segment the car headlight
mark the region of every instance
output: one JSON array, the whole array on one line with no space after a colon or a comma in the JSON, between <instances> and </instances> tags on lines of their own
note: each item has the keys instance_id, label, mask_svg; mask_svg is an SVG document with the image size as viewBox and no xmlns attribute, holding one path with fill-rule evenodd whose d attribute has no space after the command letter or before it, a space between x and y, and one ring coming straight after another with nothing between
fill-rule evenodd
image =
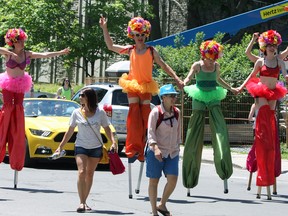
<instances>
[{"instance_id":1,"label":"car headlight","mask_svg":"<svg viewBox=\"0 0 288 216\"><path fill-rule=\"evenodd\" d=\"M29 129L30 131L33 135L38 136L49 137L50 136L52 132L51 131L47 131L34 129Z\"/></svg>"}]
</instances>

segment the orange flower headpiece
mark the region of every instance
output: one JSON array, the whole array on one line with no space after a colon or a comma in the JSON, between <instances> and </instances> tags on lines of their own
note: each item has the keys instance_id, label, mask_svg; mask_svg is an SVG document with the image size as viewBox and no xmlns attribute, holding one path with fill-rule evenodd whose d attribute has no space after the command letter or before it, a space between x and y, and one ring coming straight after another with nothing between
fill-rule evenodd
<instances>
[{"instance_id":1,"label":"orange flower headpiece","mask_svg":"<svg viewBox=\"0 0 288 216\"><path fill-rule=\"evenodd\" d=\"M22 40L26 41L28 37L26 33L21 28L17 29L18 28L12 28L14 29L9 29L4 37L5 38L5 42L8 46L12 47L14 45L12 44L18 41L18 40Z\"/></svg>"},{"instance_id":2,"label":"orange flower headpiece","mask_svg":"<svg viewBox=\"0 0 288 216\"><path fill-rule=\"evenodd\" d=\"M267 31L262 33L259 38L258 41L260 49L264 53L268 44L273 45L277 45L277 46L281 44L282 43L282 39L280 34L274 30L269 30Z\"/></svg>"},{"instance_id":3,"label":"orange flower headpiece","mask_svg":"<svg viewBox=\"0 0 288 216\"><path fill-rule=\"evenodd\" d=\"M141 17L134 17L129 21L127 30L128 34L126 35L130 38L133 38L134 34L137 33L141 34L145 34L145 35L147 38L150 34L151 29L151 25L149 21L145 20Z\"/></svg>"},{"instance_id":4,"label":"orange flower headpiece","mask_svg":"<svg viewBox=\"0 0 288 216\"><path fill-rule=\"evenodd\" d=\"M216 60L222 56L223 50L223 46L215 41L211 40L207 40L209 41L204 41L200 46L200 50L202 57L207 59Z\"/></svg>"}]
</instances>

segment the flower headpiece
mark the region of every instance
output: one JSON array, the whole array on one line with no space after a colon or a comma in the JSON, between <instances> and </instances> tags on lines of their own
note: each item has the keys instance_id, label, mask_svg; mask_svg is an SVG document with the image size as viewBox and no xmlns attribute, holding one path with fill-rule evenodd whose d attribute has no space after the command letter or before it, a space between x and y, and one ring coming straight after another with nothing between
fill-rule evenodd
<instances>
[{"instance_id":1,"label":"flower headpiece","mask_svg":"<svg viewBox=\"0 0 288 216\"><path fill-rule=\"evenodd\" d=\"M28 37L26 33L20 28L19 29L13 28L14 29L9 29L4 37L5 39L6 44L11 47L14 45L12 44L18 41L18 40L22 40L26 41Z\"/></svg>"},{"instance_id":2,"label":"flower headpiece","mask_svg":"<svg viewBox=\"0 0 288 216\"><path fill-rule=\"evenodd\" d=\"M127 30L128 34L126 35L130 38L134 38L133 37L135 33L136 32L140 34L142 34L144 33L147 38L150 34L151 29L151 25L149 21L145 20L141 17L134 17L129 21Z\"/></svg>"},{"instance_id":3,"label":"flower headpiece","mask_svg":"<svg viewBox=\"0 0 288 216\"><path fill-rule=\"evenodd\" d=\"M282 39L280 34L274 30L269 30L267 31L262 33L259 38L258 40L260 49L264 53L268 44L273 45L280 45L282 43Z\"/></svg>"},{"instance_id":4,"label":"flower headpiece","mask_svg":"<svg viewBox=\"0 0 288 216\"><path fill-rule=\"evenodd\" d=\"M201 43L200 47L200 51L203 58L211 59L212 60L216 60L222 56L223 46L215 41L211 40L209 40Z\"/></svg>"}]
</instances>

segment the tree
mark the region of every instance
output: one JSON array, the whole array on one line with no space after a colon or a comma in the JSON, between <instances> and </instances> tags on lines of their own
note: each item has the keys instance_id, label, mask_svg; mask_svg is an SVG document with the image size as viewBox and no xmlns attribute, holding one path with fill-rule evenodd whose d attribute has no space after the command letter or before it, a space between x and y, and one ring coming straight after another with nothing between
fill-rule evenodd
<instances>
[{"instance_id":1,"label":"tree","mask_svg":"<svg viewBox=\"0 0 288 216\"><path fill-rule=\"evenodd\" d=\"M17 28L19 27L24 28L28 35L28 40L26 44L26 49L35 51L60 50L68 46L68 42L67 40L68 36L67 32L69 32L75 21L76 17L75 13L72 9L74 2L73 0L64 0L60 1L54 0L15 0L11 1L7 0L1 0L0 17L0 34L4 36L8 28ZM30 67L30 72L36 82L41 75L49 72L41 70L40 74L39 60L37 63L33 60ZM54 66L54 62L52 59L51 68L56 69L50 71L50 82L53 82L53 76L60 72L59 71L58 67ZM66 57L54 58L57 59L66 59ZM42 63L47 61L42 60Z\"/></svg>"},{"instance_id":2,"label":"tree","mask_svg":"<svg viewBox=\"0 0 288 216\"><path fill-rule=\"evenodd\" d=\"M153 15L151 19L149 20L151 24L152 28L150 36L150 40L155 40L161 38L162 36L160 25L159 8L159 1L152 0L148 0L148 4L152 7L152 11Z\"/></svg>"}]
</instances>

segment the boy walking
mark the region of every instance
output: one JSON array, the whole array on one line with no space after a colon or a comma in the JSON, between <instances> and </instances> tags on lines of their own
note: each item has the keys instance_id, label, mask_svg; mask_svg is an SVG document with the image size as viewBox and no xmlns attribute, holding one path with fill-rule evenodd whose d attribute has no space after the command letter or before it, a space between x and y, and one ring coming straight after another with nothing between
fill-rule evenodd
<instances>
[{"instance_id":1,"label":"boy walking","mask_svg":"<svg viewBox=\"0 0 288 216\"><path fill-rule=\"evenodd\" d=\"M176 96L180 93L176 92L172 84L167 84L160 88L161 105L154 107L149 115L148 124L148 146L146 156L146 175L149 179L149 186L148 191L153 215L157 216L158 212L166 216L171 215L166 206L167 201L174 190L177 182L179 169L178 165L179 159L180 143L182 143L181 138L181 131L180 110L175 107ZM162 170L167 180L167 182L164 189L162 197L158 206L157 205L157 192L159 180L162 175Z\"/></svg>"}]
</instances>

